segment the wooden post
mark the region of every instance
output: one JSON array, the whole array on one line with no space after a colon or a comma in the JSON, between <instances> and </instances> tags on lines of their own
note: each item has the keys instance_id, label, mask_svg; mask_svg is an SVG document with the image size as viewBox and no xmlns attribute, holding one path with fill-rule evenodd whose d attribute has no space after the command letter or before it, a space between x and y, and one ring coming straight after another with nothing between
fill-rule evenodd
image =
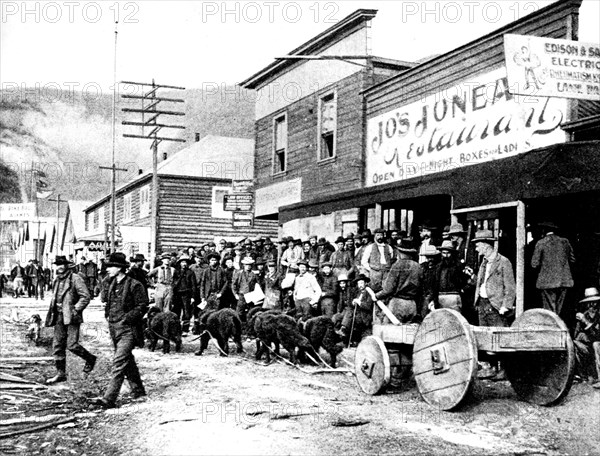
<instances>
[{"instance_id":1,"label":"wooden post","mask_svg":"<svg viewBox=\"0 0 600 456\"><path fill-rule=\"evenodd\" d=\"M159 196L157 168L158 160L158 141L156 137L152 143L153 168L152 181L151 217L151 230L150 261L153 266L157 253L158 217L158 200Z\"/></svg>"},{"instance_id":2,"label":"wooden post","mask_svg":"<svg viewBox=\"0 0 600 456\"><path fill-rule=\"evenodd\" d=\"M516 232L516 315L517 317L524 312L524 297L525 265L525 250L526 238L525 215L525 205L522 201L518 201L517 209Z\"/></svg>"}]
</instances>

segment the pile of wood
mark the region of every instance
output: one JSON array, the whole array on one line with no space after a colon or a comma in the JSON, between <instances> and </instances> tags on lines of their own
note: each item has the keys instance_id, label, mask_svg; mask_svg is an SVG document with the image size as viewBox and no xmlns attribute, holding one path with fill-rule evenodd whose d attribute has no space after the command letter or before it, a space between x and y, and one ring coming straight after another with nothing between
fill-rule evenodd
<instances>
[{"instance_id":1,"label":"pile of wood","mask_svg":"<svg viewBox=\"0 0 600 456\"><path fill-rule=\"evenodd\" d=\"M76 420L77 416L69 416L64 413L53 413L68 401L60 400L56 394L50 393L48 387L41 384L13 374L15 370L24 369L28 364L52 362L52 357L16 357L12 358L0 358L0 439L3 439L62 425Z\"/></svg>"}]
</instances>

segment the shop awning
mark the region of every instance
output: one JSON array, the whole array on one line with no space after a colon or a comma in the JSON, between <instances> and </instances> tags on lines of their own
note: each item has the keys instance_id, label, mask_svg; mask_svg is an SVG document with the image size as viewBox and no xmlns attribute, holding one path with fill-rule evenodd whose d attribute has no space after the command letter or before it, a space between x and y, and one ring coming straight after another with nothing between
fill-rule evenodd
<instances>
[{"instance_id":1,"label":"shop awning","mask_svg":"<svg viewBox=\"0 0 600 456\"><path fill-rule=\"evenodd\" d=\"M453 197L453 205L455 209L570 194L596 190L600 190L600 141L560 143L508 158L460 168L374 187L339 193L327 198L321 198L281 207L279 215L279 223L285 223L291 220L313 216L335 211L366 206L375 203L383 203L427 196L448 195Z\"/></svg>"}]
</instances>

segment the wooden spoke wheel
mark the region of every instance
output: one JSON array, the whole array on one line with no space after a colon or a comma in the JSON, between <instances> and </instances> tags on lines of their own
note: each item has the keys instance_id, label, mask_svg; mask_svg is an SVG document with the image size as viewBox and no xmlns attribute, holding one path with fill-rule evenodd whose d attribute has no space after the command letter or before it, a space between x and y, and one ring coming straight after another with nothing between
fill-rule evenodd
<instances>
[{"instance_id":1,"label":"wooden spoke wheel","mask_svg":"<svg viewBox=\"0 0 600 456\"><path fill-rule=\"evenodd\" d=\"M528 337L528 330L562 330L561 341L562 349L555 350L521 351L508 355L503 363L505 370L513 388L519 397L523 400L540 405L551 405L559 401L568 394L573 381L575 362L574 346L565 323L553 312L543 309L532 309L523 313L516 319L511 327L519 330L523 337Z\"/></svg>"},{"instance_id":2,"label":"wooden spoke wheel","mask_svg":"<svg viewBox=\"0 0 600 456\"><path fill-rule=\"evenodd\" d=\"M390 362L387 350L382 340L375 336L368 336L360 342L357 348L355 356L355 372L358 384L362 391L368 394L373 395L377 394L383 390L390 380Z\"/></svg>"},{"instance_id":3,"label":"wooden spoke wheel","mask_svg":"<svg viewBox=\"0 0 600 456\"><path fill-rule=\"evenodd\" d=\"M477 346L470 325L460 313L450 309L440 309L432 312L424 319L416 335L413 348L413 371L419 392L426 402L443 410L448 410L458 407L468 395L476 378L477 366Z\"/></svg>"}]
</instances>

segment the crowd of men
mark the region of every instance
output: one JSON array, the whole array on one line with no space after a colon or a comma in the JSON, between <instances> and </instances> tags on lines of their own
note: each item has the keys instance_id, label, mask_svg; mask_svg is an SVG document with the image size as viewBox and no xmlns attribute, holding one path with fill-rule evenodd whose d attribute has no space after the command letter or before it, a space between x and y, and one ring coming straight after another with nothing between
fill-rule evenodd
<instances>
[{"instance_id":1,"label":"crowd of men","mask_svg":"<svg viewBox=\"0 0 600 456\"><path fill-rule=\"evenodd\" d=\"M498 238L492 230L480 229L470 236L459 223L445 228L439 239L432 238L435 227L422 225L417 239L401 231L367 230L357 235L338 236L333 243L313 235L305 240L285 237L275 242L268 238L245 238L237 243L221 241L179 251L162 253L153 265L141 254L119 262L113 258L97 267L84 259L76 268L91 297L99 293L114 275L107 274L110 265L140 283L147 295L149 287L154 290L154 305L160 309L173 311L181 320L184 336L189 332L191 323L205 309L233 308L244 322L249 310L254 307L284 311L302 321L322 315L332 318L347 343L356 342L370 333L373 323L418 323L433 309L445 308L460 312L471 324L483 326L509 326L514 317L516 289L513 265L498 249ZM532 246L528 261L537 272L538 306L560 314L567 290L574 285L571 268L575 260L569 241L556 233L558 226L547 222L539 224L544 236ZM581 304L587 307L576 315L578 322L574 337L578 376L600 377L600 294L596 288L588 288ZM480 367L479 377L503 380L506 376L499 362L492 357Z\"/></svg>"}]
</instances>

